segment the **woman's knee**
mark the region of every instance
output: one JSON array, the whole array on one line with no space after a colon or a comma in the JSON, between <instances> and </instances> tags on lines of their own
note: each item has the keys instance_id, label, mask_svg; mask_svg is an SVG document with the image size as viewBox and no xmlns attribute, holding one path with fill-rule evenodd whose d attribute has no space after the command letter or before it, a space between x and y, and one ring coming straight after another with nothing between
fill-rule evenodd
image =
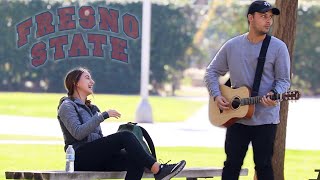
<instances>
[{"instance_id":1,"label":"woman's knee","mask_svg":"<svg viewBox=\"0 0 320 180\"><path fill-rule=\"evenodd\" d=\"M136 137L135 136L132 132L127 131L123 131L115 133L124 138Z\"/></svg>"},{"instance_id":2,"label":"woman's knee","mask_svg":"<svg viewBox=\"0 0 320 180\"><path fill-rule=\"evenodd\" d=\"M131 132L127 131L120 131L122 132L118 132L114 134L118 136L118 138L120 138L120 141L129 142L137 141L137 137Z\"/></svg>"}]
</instances>

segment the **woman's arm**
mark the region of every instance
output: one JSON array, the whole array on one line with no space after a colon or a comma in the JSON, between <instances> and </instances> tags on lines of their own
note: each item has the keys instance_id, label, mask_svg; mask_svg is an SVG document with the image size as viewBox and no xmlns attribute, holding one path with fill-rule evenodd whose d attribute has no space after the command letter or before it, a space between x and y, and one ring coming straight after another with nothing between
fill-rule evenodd
<instances>
[{"instance_id":1,"label":"woman's arm","mask_svg":"<svg viewBox=\"0 0 320 180\"><path fill-rule=\"evenodd\" d=\"M76 105L69 101L64 101L61 105L58 112L60 119L63 123L64 125L73 137L78 140L81 140L88 136L90 133L94 132L95 128L97 128L104 119L103 115L99 112L98 112L89 120L84 122L87 122L83 124L79 121L79 116L75 108Z\"/></svg>"}]
</instances>

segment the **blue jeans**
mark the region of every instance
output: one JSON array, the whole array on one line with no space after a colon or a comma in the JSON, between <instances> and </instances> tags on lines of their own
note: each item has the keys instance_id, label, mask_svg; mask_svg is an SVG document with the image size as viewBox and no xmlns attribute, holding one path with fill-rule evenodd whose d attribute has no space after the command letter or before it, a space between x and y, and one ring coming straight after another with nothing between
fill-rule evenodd
<instances>
[{"instance_id":1,"label":"blue jeans","mask_svg":"<svg viewBox=\"0 0 320 180\"><path fill-rule=\"evenodd\" d=\"M225 152L227 157L224 166L222 176L222 180L238 180L240 172L243 162L245 156L250 142L252 143L254 160L255 165L255 169L257 173L258 180L274 180L272 164L273 149L277 126L276 124L271 124L255 126L248 126L236 123L231 126L227 128L225 144Z\"/></svg>"},{"instance_id":2,"label":"blue jeans","mask_svg":"<svg viewBox=\"0 0 320 180\"><path fill-rule=\"evenodd\" d=\"M140 180L143 174L145 168L151 169L152 165L157 161L144 150L142 146L135 136L135 135L130 132L124 132L118 132L83 145L76 150L75 165L75 170L78 171L127 171L125 180ZM121 150L125 148L125 151Z\"/></svg>"}]
</instances>

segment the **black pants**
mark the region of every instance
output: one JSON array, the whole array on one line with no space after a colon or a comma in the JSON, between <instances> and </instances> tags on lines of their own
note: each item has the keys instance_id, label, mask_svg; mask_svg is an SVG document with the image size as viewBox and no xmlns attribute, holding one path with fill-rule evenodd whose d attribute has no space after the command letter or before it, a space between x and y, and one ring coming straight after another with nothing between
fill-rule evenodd
<instances>
[{"instance_id":1,"label":"black pants","mask_svg":"<svg viewBox=\"0 0 320 180\"><path fill-rule=\"evenodd\" d=\"M140 180L143 174L145 168L151 169L152 166L156 161L152 156L146 153L142 146L134 135L130 132L117 132L117 133L110 135L86 144L80 147L76 150L75 167L75 171L127 171L125 180ZM125 148L125 151L121 150Z\"/></svg>"},{"instance_id":2,"label":"black pants","mask_svg":"<svg viewBox=\"0 0 320 180\"><path fill-rule=\"evenodd\" d=\"M248 149L248 146L250 142L252 143L255 168L259 180L274 180L272 165L273 148L274 144L275 137L277 125L273 124L264 125L256 126L248 126L237 123L227 128L226 138L225 143L225 152L227 157L224 166L222 176L222 180L238 180L240 171L243 163L244 158Z\"/></svg>"}]
</instances>

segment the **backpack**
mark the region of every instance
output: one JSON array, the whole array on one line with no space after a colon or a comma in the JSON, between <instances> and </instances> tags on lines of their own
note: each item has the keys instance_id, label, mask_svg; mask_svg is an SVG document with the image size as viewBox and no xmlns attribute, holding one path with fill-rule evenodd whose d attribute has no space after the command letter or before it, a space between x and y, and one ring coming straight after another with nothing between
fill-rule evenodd
<instances>
[{"instance_id":1,"label":"backpack","mask_svg":"<svg viewBox=\"0 0 320 180\"><path fill-rule=\"evenodd\" d=\"M142 127L138 125L136 124L138 123L129 122L128 123L120 125L117 132L128 131L134 134L137 138L140 143L146 152L151 155L156 159L156 154L154 145L152 140L150 136L146 130Z\"/></svg>"}]
</instances>

